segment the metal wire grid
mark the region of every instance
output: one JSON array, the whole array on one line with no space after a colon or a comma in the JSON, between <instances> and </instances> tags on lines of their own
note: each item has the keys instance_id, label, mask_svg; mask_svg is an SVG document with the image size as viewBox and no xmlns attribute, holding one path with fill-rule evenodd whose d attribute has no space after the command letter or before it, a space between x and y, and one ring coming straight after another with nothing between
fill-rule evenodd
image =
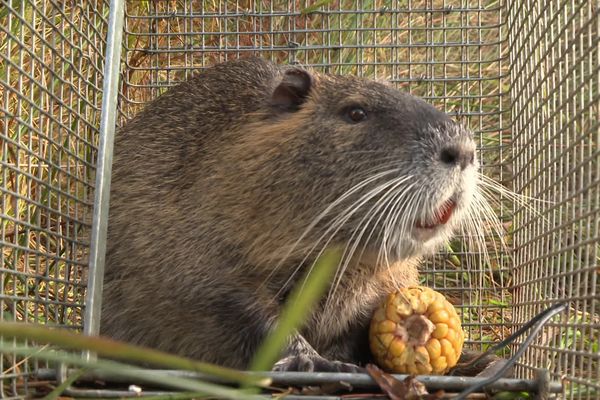
<instances>
[{"instance_id":1,"label":"metal wire grid","mask_svg":"<svg viewBox=\"0 0 600 400\"><path fill-rule=\"evenodd\" d=\"M527 375L531 366L541 366L551 369L554 378L565 377L567 384L566 398L600 399L600 289L600 91L600 5L594 1L554 1L518 1L510 8L509 22L513 115L515 186L516 191L546 202L534 203L540 215L523 208L516 210L515 223L514 322L516 327L558 299L571 299L571 308L567 314L548 328L524 357L521 373Z\"/></svg>"},{"instance_id":2,"label":"metal wire grid","mask_svg":"<svg viewBox=\"0 0 600 400\"><path fill-rule=\"evenodd\" d=\"M508 106L506 49L504 5L494 0L445 0L343 1L311 12L308 1L226 1L206 2L179 0L149 3L128 2L126 11L124 68L120 110L123 116L131 116L145 103L199 69L221 61L251 54L282 62L300 63L325 72L358 75L389 80L401 88L423 97L468 125L478 134L485 173L499 180L504 179L503 164L510 138L505 134ZM481 248L463 245L476 239L464 237L452 245L452 250L429 263L425 270L425 283L443 291L463 307L463 317L469 345L479 348L506 335L505 306L510 301L502 288L507 270L502 249L495 248L489 236L489 261L482 256ZM495 206L503 217L507 212L500 202Z\"/></svg>"},{"instance_id":3,"label":"metal wire grid","mask_svg":"<svg viewBox=\"0 0 600 400\"><path fill-rule=\"evenodd\" d=\"M96 160L97 122L100 110L103 77L102 64L104 50L107 5L101 1L58 2L46 1L2 1L0 5L0 227L0 319L80 328L87 276L86 271L90 224L93 205L93 183ZM3 354L0 358L0 393L3 398L19 397L29 392L26 376L40 366Z\"/></svg>"}]
</instances>

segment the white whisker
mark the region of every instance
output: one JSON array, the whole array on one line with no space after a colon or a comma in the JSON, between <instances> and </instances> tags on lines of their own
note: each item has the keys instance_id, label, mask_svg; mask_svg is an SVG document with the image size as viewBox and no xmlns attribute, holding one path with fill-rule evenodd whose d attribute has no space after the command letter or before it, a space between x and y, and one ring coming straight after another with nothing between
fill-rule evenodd
<instances>
[{"instance_id":1,"label":"white whisker","mask_svg":"<svg viewBox=\"0 0 600 400\"><path fill-rule=\"evenodd\" d=\"M329 295L328 299L333 298L340 283L344 273L348 267L365 232L373 219L382 208L394 200L392 195L397 191L402 190L402 185L413 176L406 176L394 180L395 184L386 190L383 197L378 200L359 222L354 230L353 229L352 235L343 253L347 254L338 275L335 280ZM410 186L402 191L405 192L409 190ZM384 213L381 214L378 220L382 217Z\"/></svg>"},{"instance_id":2,"label":"white whisker","mask_svg":"<svg viewBox=\"0 0 600 400\"><path fill-rule=\"evenodd\" d=\"M260 289L267 282L268 282L275 272L280 269L283 264L289 257L302 241L317 225L321 220L331 213L332 210L354 194L373 182L387 175L398 172L398 168L395 168L378 173L363 180L353 186L345 192L337 199L330 204L325 210L315 217L296 241L292 245L286 254L267 276L259 286ZM301 267L310 253L307 253L304 259L292 273L292 275L286 284L282 287L282 291Z\"/></svg>"},{"instance_id":3,"label":"white whisker","mask_svg":"<svg viewBox=\"0 0 600 400\"><path fill-rule=\"evenodd\" d=\"M326 231L318 238L313 246L309 250L306 255L284 284L278 293L290 284L295 275L306 261L310 255L316 248L321 241L327 236L329 236L329 238L322 247L311 266L306 276L308 276L312 271L317 260L322 254L338 232L351 217L363 206L374 197L378 195L389 186L396 181L392 180L382 184L371 190L356 201L339 214L332 222ZM303 283L300 290L302 290L304 283Z\"/></svg>"}]
</instances>

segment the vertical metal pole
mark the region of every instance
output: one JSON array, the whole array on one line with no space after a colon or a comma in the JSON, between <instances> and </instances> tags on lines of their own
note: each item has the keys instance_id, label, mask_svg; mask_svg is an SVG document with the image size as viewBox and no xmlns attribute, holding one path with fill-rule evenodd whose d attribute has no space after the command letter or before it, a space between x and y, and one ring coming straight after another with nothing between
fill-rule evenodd
<instances>
[{"instance_id":1,"label":"vertical metal pole","mask_svg":"<svg viewBox=\"0 0 600 400\"><path fill-rule=\"evenodd\" d=\"M124 18L124 0L110 0L107 40L105 55L104 76L100 128L100 140L99 144L96 177L94 208L89 263L89 270L85 312L84 317L84 334L89 335L98 335L99 329L106 245L111 174L113 154L113 146L116 123L118 91ZM88 358L93 357L88 354Z\"/></svg>"}]
</instances>

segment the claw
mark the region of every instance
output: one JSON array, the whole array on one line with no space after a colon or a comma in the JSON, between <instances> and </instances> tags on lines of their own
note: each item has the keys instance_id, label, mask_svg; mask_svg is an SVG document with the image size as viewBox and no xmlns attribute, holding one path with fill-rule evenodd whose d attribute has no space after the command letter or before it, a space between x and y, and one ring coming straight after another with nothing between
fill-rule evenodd
<instances>
[{"instance_id":1,"label":"claw","mask_svg":"<svg viewBox=\"0 0 600 400\"><path fill-rule=\"evenodd\" d=\"M283 358L273 366L272 370L280 372L285 371L318 372L346 372L351 373L364 372L364 369L354 364L328 360L319 356L311 356L302 354Z\"/></svg>"}]
</instances>

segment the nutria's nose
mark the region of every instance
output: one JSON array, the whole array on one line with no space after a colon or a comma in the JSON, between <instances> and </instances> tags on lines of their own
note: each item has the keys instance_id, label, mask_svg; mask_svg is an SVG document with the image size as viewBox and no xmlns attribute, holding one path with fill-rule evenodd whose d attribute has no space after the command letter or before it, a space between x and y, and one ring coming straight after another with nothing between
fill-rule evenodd
<instances>
[{"instance_id":1,"label":"nutria's nose","mask_svg":"<svg viewBox=\"0 0 600 400\"><path fill-rule=\"evenodd\" d=\"M468 165L473 164L474 160L474 151L457 145L453 145L442 149L440 156L441 161L450 166L460 165L461 169L464 170Z\"/></svg>"}]
</instances>

